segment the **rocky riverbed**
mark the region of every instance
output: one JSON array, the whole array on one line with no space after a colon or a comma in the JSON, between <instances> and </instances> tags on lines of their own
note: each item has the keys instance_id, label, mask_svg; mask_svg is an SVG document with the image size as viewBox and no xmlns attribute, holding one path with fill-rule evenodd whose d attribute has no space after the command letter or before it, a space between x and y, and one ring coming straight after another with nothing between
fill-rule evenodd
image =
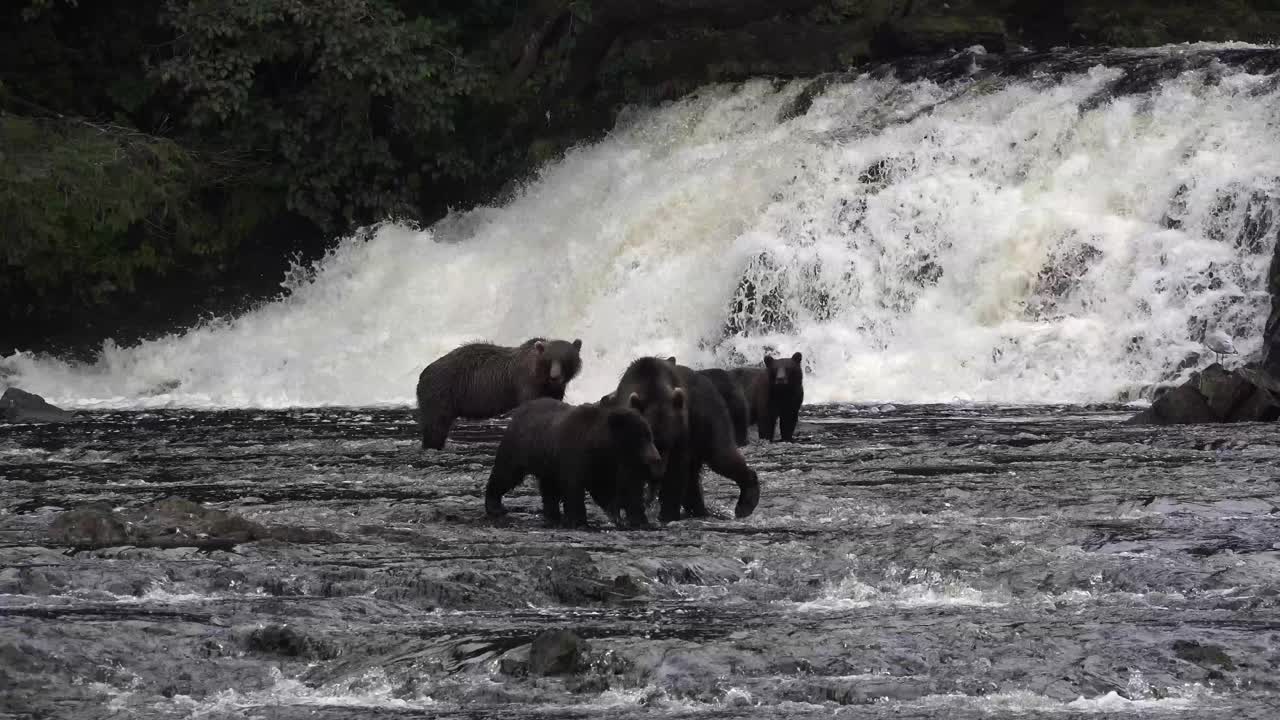
<instances>
[{"instance_id":1,"label":"rocky riverbed","mask_svg":"<svg viewBox=\"0 0 1280 720\"><path fill-rule=\"evenodd\" d=\"M442 454L418 451L408 410L81 412L77 424L0 426L0 717L281 718L416 717L831 717L1179 716L1276 717L1280 684L1280 443L1273 424L1155 427L1123 426L1133 410L1124 408L950 406L825 406L808 409L794 445L752 445L746 452L764 482L760 507L746 520L683 521L655 531L615 531L593 507L597 531L544 529L531 482L508 499L513 516L498 524L483 519L482 490L501 423L466 424ZM708 475L708 495L728 518L734 486Z\"/></svg>"}]
</instances>

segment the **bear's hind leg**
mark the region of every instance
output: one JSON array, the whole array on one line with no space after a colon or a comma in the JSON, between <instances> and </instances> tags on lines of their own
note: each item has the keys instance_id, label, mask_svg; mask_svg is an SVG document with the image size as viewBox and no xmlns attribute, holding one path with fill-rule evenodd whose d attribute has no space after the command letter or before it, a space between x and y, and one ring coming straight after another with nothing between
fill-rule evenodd
<instances>
[{"instance_id":1,"label":"bear's hind leg","mask_svg":"<svg viewBox=\"0 0 1280 720\"><path fill-rule=\"evenodd\" d=\"M759 481L757 473L749 467L738 448L731 446L713 449L706 462L714 472L733 481L739 488L739 498L735 507L735 516L740 519L751 515L759 502Z\"/></svg>"}]
</instances>

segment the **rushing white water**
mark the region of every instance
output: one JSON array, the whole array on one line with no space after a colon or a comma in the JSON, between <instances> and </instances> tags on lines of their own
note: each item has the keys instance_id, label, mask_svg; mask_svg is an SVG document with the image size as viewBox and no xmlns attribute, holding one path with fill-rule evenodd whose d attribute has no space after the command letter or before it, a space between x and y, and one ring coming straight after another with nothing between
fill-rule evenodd
<instances>
[{"instance_id":1,"label":"rushing white water","mask_svg":"<svg viewBox=\"0 0 1280 720\"><path fill-rule=\"evenodd\" d=\"M1244 356L1256 351L1268 304L1265 277L1280 216L1280 94L1272 78L1221 67L1186 72L1142 93L1087 106L1122 70L1094 66L1063 78L935 84L864 77L830 87L798 118L778 119L805 83L712 88L657 110L632 113L607 139L555 161L507 205L458 214L425 231L385 225L365 238L348 238L316 267L287 281L291 294L241 317L126 349L107 344L96 364L85 366L20 353L0 361L6 380L67 406L277 406L412 402L417 375L427 362L462 342L481 338L512 345L534 334L584 339L584 371L568 393L573 401L599 398L638 354L674 354L690 365L756 363L766 350L806 354L808 401L1101 402L1172 377L1191 353L1211 361L1200 342L1206 328L1229 331ZM1155 53L1196 52L1184 46Z\"/></svg>"}]
</instances>

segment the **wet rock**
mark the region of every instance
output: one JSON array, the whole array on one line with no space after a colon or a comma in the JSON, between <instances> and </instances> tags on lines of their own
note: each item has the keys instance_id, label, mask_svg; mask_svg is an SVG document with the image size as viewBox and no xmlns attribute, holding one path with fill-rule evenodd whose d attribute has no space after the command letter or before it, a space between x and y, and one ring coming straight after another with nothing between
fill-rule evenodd
<instances>
[{"instance_id":1,"label":"wet rock","mask_svg":"<svg viewBox=\"0 0 1280 720\"><path fill-rule=\"evenodd\" d=\"M0 594L48 595L51 591L51 584L43 572L33 568L7 568L0 572Z\"/></svg>"},{"instance_id":2,"label":"wet rock","mask_svg":"<svg viewBox=\"0 0 1280 720\"><path fill-rule=\"evenodd\" d=\"M896 18L881 25L872 41L872 53L878 57L896 57L906 55L922 55L962 50L969 47L980 45L990 52L1004 52L1007 44L1004 22L997 17L933 16L922 15Z\"/></svg>"},{"instance_id":3,"label":"wet rock","mask_svg":"<svg viewBox=\"0 0 1280 720\"><path fill-rule=\"evenodd\" d=\"M49 403L39 396L14 387L9 387L0 398L0 421L11 423L61 423L73 421L75 418L73 413L61 409Z\"/></svg>"},{"instance_id":4,"label":"wet rock","mask_svg":"<svg viewBox=\"0 0 1280 720\"><path fill-rule=\"evenodd\" d=\"M847 82L853 79L853 75L846 73L830 73L818 77L808 83L794 99L780 110L778 116L778 121L783 122L807 114L815 99L823 94L830 86L839 82Z\"/></svg>"},{"instance_id":5,"label":"wet rock","mask_svg":"<svg viewBox=\"0 0 1280 720\"><path fill-rule=\"evenodd\" d=\"M108 507L101 504L65 511L55 518L50 527L49 534L56 543L79 548L109 547L129 544L129 536L124 521L120 518Z\"/></svg>"},{"instance_id":6,"label":"wet rock","mask_svg":"<svg viewBox=\"0 0 1280 720\"><path fill-rule=\"evenodd\" d=\"M1280 382L1263 372L1250 368L1245 368L1229 371L1219 364L1214 364L1199 373L1194 374L1187 382L1163 394L1154 401L1152 406L1130 419L1127 424L1154 424L1158 425L1248 422L1269 422L1280 418Z\"/></svg>"},{"instance_id":7,"label":"wet rock","mask_svg":"<svg viewBox=\"0 0 1280 720\"><path fill-rule=\"evenodd\" d=\"M1172 648L1176 657L1203 667L1215 667L1228 671L1235 670L1235 665L1231 658L1221 647L1212 644L1186 640L1178 640L1173 643Z\"/></svg>"},{"instance_id":8,"label":"wet rock","mask_svg":"<svg viewBox=\"0 0 1280 720\"><path fill-rule=\"evenodd\" d=\"M642 595L645 591L642 581L631 575L623 574L614 577L611 590L615 598L633 598Z\"/></svg>"},{"instance_id":9,"label":"wet rock","mask_svg":"<svg viewBox=\"0 0 1280 720\"><path fill-rule=\"evenodd\" d=\"M529 675L529 664L530 646L524 646L511 650L498 659L498 668L501 673L513 677L523 677Z\"/></svg>"},{"instance_id":10,"label":"wet rock","mask_svg":"<svg viewBox=\"0 0 1280 720\"><path fill-rule=\"evenodd\" d=\"M608 603L626 600L640 593L640 588L635 583L619 582L615 579L607 580L601 575L589 553L578 548L557 555L548 562L541 574L539 589L556 602L568 605L582 605Z\"/></svg>"},{"instance_id":11,"label":"wet rock","mask_svg":"<svg viewBox=\"0 0 1280 720\"><path fill-rule=\"evenodd\" d=\"M49 534L53 542L79 549L96 549L125 545L160 548L196 547L208 549L229 549L239 544L268 537L269 533L257 524L224 511L208 508L181 498L169 497L134 510L117 512L103 505L93 505L70 510L57 516L50 525Z\"/></svg>"},{"instance_id":12,"label":"wet rock","mask_svg":"<svg viewBox=\"0 0 1280 720\"><path fill-rule=\"evenodd\" d=\"M569 692L577 694L598 694L609 690L611 685L609 679L604 677L592 675L587 677L577 678L566 684L566 688Z\"/></svg>"},{"instance_id":13,"label":"wet rock","mask_svg":"<svg viewBox=\"0 0 1280 720\"><path fill-rule=\"evenodd\" d=\"M1198 390L1215 416L1220 419L1227 419L1238 405L1252 394L1253 386L1248 380L1238 374L1227 371L1224 367L1214 363L1199 374Z\"/></svg>"},{"instance_id":14,"label":"wet rock","mask_svg":"<svg viewBox=\"0 0 1280 720\"><path fill-rule=\"evenodd\" d=\"M244 643L247 651L296 658L321 660L332 659L338 655L337 650L329 643L309 636L288 625L268 625L251 632Z\"/></svg>"},{"instance_id":15,"label":"wet rock","mask_svg":"<svg viewBox=\"0 0 1280 720\"><path fill-rule=\"evenodd\" d=\"M185 545L184 539L203 540L210 543L240 544L264 537L268 534L258 525L241 517L224 511L208 508L180 497L168 497L159 501L151 508L146 508L136 523L141 526L141 531L152 535L153 544L165 546ZM165 536L175 536L166 541Z\"/></svg>"},{"instance_id":16,"label":"wet rock","mask_svg":"<svg viewBox=\"0 0 1280 720\"><path fill-rule=\"evenodd\" d=\"M571 674L579 670L584 664L584 659L589 649L589 644L571 631L560 629L542 632L536 637L530 647L528 665L529 673L536 675L556 675Z\"/></svg>"}]
</instances>

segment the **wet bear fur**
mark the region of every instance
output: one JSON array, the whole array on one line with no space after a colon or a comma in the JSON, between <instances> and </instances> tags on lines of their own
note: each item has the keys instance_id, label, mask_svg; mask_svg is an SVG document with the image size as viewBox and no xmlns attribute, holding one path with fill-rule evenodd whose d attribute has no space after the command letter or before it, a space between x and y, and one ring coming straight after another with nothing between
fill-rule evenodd
<instances>
[{"instance_id":1,"label":"wet bear fur","mask_svg":"<svg viewBox=\"0 0 1280 720\"><path fill-rule=\"evenodd\" d=\"M624 407L605 407L595 404L573 406L552 398L538 398L517 408L500 442L485 493L486 513L493 518L507 513L501 498L531 474L538 478L545 520L552 526L586 527L585 495L589 492L598 505L621 527L621 510L625 508L632 525L643 524L642 502L648 478L660 471L662 460L647 422L639 413ZM635 482L635 487L619 486L624 482Z\"/></svg>"},{"instance_id":2,"label":"wet bear fur","mask_svg":"<svg viewBox=\"0 0 1280 720\"><path fill-rule=\"evenodd\" d=\"M790 358L776 359L769 355L765 355L763 368L737 368L730 372L742 389L749 406L750 422L756 424L759 436L763 440L773 441L775 426L780 426L781 441L792 442L804 396L802 354L796 351Z\"/></svg>"},{"instance_id":3,"label":"wet bear fur","mask_svg":"<svg viewBox=\"0 0 1280 720\"><path fill-rule=\"evenodd\" d=\"M735 517L749 517L759 502L758 474L747 465L734 440L732 420L724 401L712 381L692 370L668 360L646 357L635 360L625 371L615 391L601 401L607 404L630 407L641 413L650 424L658 449L665 461L665 469L657 485L662 523L680 519L682 508L689 517L709 517L700 482L701 469L706 466L739 486L739 497L735 507Z\"/></svg>"},{"instance_id":4,"label":"wet bear fur","mask_svg":"<svg viewBox=\"0 0 1280 720\"><path fill-rule=\"evenodd\" d=\"M429 364L421 373L416 387L423 449L442 449L454 421L459 417L471 419L489 418L504 414L535 398L544 397L563 399L567 385L581 369L581 340L566 341L532 338L515 348L483 343L467 344L453 350Z\"/></svg>"},{"instance_id":5,"label":"wet bear fur","mask_svg":"<svg viewBox=\"0 0 1280 720\"><path fill-rule=\"evenodd\" d=\"M724 401L732 422L734 441L739 448L748 445L748 428L750 424L749 404L741 386L727 370L712 368L697 371L698 374L708 379L714 386Z\"/></svg>"}]
</instances>

